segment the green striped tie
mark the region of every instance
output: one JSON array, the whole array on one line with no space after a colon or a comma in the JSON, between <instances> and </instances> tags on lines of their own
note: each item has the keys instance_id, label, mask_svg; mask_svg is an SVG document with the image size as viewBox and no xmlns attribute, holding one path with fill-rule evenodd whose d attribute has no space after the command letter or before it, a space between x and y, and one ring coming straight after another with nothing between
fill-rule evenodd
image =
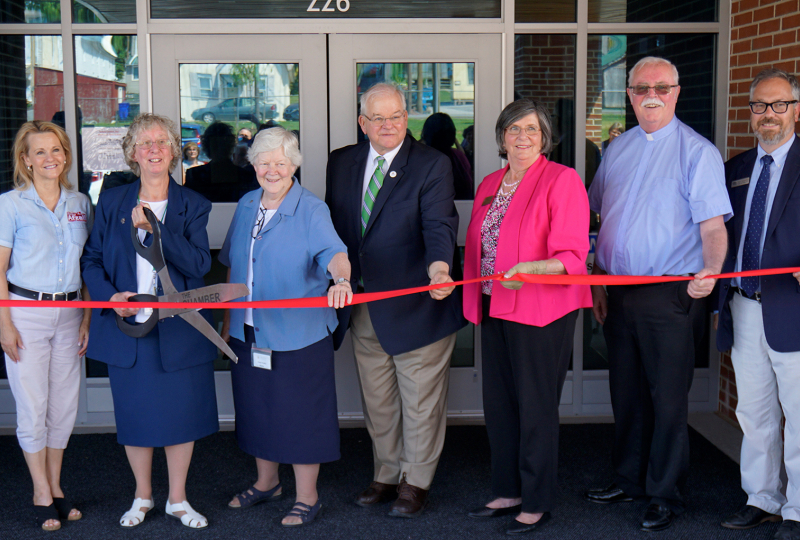
<instances>
[{"instance_id":1,"label":"green striped tie","mask_svg":"<svg viewBox=\"0 0 800 540\"><path fill-rule=\"evenodd\" d=\"M369 182L367 187L361 209L361 231L363 236L378 194L383 182L384 178L383 166L385 161L384 157L380 156L377 158L378 164Z\"/></svg>"}]
</instances>

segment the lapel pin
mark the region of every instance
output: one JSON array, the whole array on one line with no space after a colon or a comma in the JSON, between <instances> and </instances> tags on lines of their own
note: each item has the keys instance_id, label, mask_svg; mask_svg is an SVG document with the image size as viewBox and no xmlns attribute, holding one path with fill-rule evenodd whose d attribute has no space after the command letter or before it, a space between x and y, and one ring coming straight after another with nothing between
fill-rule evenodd
<instances>
[{"instance_id":1,"label":"lapel pin","mask_svg":"<svg viewBox=\"0 0 800 540\"><path fill-rule=\"evenodd\" d=\"M397 176L397 175L396 171L391 171L389 174L390 177L393 178Z\"/></svg>"},{"instance_id":2,"label":"lapel pin","mask_svg":"<svg viewBox=\"0 0 800 540\"><path fill-rule=\"evenodd\" d=\"M121 224L125 224L125 218L123 218L125 217L121 218Z\"/></svg>"}]
</instances>

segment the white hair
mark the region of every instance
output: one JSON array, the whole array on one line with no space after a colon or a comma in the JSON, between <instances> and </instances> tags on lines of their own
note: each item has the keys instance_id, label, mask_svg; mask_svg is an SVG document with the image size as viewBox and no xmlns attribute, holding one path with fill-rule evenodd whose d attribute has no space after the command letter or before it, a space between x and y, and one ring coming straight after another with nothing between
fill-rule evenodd
<instances>
[{"instance_id":1,"label":"white hair","mask_svg":"<svg viewBox=\"0 0 800 540\"><path fill-rule=\"evenodd\" d=\"M396 85L389 83L377 83L363 93L360 99L361 114L365 115L369 102L379 96L390 95L395 95L400 99L403 111L406 111L406 100L404 92Z\"/></svg>"},{"instance_id":2,"label":"white hair","mask_svg":"<svg viewBox=\"0 0 800 540\"><path fill-rule=\"evenodd\" d=\"M287 130L282 127L273 127L258 132L254 139L253 143L248 152L247 156L250 163L254 165L259 154L273 151L282 148L285 155L295 167L300 167L302 160L302 156L299 149L299 142L296 135L292 132Z\"/></svg>"},{"instance_id":3,"label":"white hair","mask_svg":"<svg viewBox=\"0 0 800 540\"><path fill-rule=\"evenodd\" d=\"M628 81L628 86L633 86L633 80L637 72L647 65L659 65L671 68L675 85L679 85L679 78L678 71L674 64L664 58L649 56L641 59L633 66L629 72Z\"/></svg>"}]
</instances>

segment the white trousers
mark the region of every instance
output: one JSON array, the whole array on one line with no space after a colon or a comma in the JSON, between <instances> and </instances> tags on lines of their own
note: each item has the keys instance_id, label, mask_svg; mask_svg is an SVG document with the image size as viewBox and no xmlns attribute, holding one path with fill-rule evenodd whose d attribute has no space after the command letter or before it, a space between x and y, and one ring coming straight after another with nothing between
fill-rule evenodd
<instances>
[{"instance_id":1,"label":"white trousers","mask_svg":"<svg viewBox=\"0 0 800 540\"><path fill-rule=\"evenodd\" d=\"M21 337L25 349L19 349L19 362L14 362L5 354L5 363L10 387L15 398L17 419L17 436L21 447L25 452L36 453L45 448L65 449L76 420L80 385L79 328L83 314L83 309L41 308L19 308L11 307L11 318ZM25 298L11 294L11 300L21 300Z\"/></svg>"},{"instance_id":2,"label":"white trousers","mask_svg":"<svg viewBox=\"0 0 800 540\"><path fill-rule=\"evenodd\" d=\"M731 354L736 377L738 400L736 414L744 434L741 453L741 466L742 487L748 496L748 504L790 520L800 521L800 352L781 353L770 348L765 338L761 304L743 297L738 293L733 296L731 304L734 334L734 342ZM785 498L781 493L782 484L780 478L782 456L785 463L788 480ZM780 430L782 411L786 418L783 442Z\"/></svg>"}]
</instances>

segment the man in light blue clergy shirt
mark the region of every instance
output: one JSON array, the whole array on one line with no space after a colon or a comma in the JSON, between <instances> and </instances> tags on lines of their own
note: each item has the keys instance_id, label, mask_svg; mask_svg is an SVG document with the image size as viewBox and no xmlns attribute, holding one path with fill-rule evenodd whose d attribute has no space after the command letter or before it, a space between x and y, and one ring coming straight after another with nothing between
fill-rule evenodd
<instances>
[{"instance_id":1,"label":"man in light blue clergy shirt","mask_svg":"<svg viewBox=\"0 0 800 540\"><path fill-rule=\"evenodd\" d=\"M677 68L664 58L645 57L630 70L627 92L640 126L626 131L606 152L589 191L590 208L600 215L602 225L598 237L593 274L634 275L694 275L694 281L632 286L592 287L594 316L603 327L609 353L609 380L615 423L613 462L616 477L609 487L587 491L586 499L603 504L641 499L649 503L640 526L644 531L665 530L685 507L681 491L689 466L688 421L688 393L694 373L696 340L702 338L707 317L706 300L716 281L705 276L720 273L727 249L725 221L733 215L725 186L722 159L716 147L674 116L680 90Z\"/></svg>"}]
</instances>

